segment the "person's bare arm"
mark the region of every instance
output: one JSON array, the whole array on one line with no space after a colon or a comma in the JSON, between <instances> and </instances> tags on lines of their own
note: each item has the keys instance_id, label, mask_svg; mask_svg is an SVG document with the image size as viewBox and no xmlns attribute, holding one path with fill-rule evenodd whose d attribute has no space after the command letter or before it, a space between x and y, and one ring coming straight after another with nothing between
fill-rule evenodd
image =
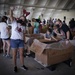
<instances>
[{"instance_id":1,"label":"person's bare arm","mask_svg":"<svg viewBox=\"0 0 75 75\"><path fill-rule=\"evenodd\" d=\"M13 22L14 18L13 16L13 12L14 8L12 7L10 7L10 12L9 13L11 22Z\"/></svg>"},{"instance_id":2,"label":"person's bare arm","mask_svg":"<svg viewBox=\"0 0 75 75\"><path fill-rule=\"evenodd\" d=\"M58 41L54 36L50 36L56 41Z\"/></svg>"},{"instance_id":3,"label":"person's bare arm","mask_svg":"<svg viewBox=\"0 0 75 75\"><path fill-rule=\"evenodd\" d=\"M62 32L60 33L56 31L53 32L55 33L59 36L63 35Z\"/></svg>"},{"instance_id":4,"label":"person's bare arm","mask_svg":"<svg viewBox=\"0 0 75 75\"><path fill-rule=\"evenodd\" d=\"M70 32L68 31L66 33L68 41L70 37Z\"/></svg>"}]
</instances>

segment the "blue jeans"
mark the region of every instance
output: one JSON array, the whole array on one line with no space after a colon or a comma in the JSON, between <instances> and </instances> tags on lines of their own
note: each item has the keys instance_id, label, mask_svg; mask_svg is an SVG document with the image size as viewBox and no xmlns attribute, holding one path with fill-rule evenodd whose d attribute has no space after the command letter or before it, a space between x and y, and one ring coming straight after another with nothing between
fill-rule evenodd
<instances>
[{"instance_id":1,"label":"blue jeans","mask_svg":"<svg viewBox=\"0 0 75 75\"><path fill-rule=\"evenodd\" d=\"M34 34L39 34L39 29L35 28L34 29Z\"/></svg>"}]
</instances>

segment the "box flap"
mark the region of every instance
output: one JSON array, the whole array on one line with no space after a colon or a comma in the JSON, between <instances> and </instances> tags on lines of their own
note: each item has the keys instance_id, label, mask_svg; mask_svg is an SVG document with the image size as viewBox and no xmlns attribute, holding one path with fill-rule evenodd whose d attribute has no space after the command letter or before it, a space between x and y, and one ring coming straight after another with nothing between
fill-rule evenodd
<instances>
[{"instance_id":1,"label":"box flap","mask_svg":"<svg viewBox=\"0 0 75 75\"><path fill-rule=\"evenodd\" d=\"M41 43L39 40L35 39L30 48L35 54L35 51L38 55L42 54L42 53L46 47L47 45L48 44Z\"/></svg>"},{"instance_id":2,"label":"box flap","mask_svg":"<svg viewBox=\"0 0 75 75\"><path fill-rule=\"evenodd\" d=\"M29 37L25 37L25 41L27 42L30 38Z\"/></svg>"}]
</instances>

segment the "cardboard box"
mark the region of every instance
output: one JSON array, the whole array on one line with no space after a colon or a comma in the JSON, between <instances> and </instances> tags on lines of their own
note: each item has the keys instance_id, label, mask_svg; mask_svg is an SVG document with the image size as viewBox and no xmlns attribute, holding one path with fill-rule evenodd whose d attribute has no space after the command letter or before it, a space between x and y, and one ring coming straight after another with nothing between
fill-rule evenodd
<instances>
[{"instance_id":1,"label":"cardboard box","mask_svg":"<svg viewBox=\"0 0 75 75\"><path fill-rule=\"evenodd\" d=\"M66 42L61 43L60 41L59 43L54 43L56 46L52 46L53 44L50 45L48 48L46 44L43 49L41 48L41 46L38 45L38 46L34 46L34 45L36 45L35 43L32 44L31 48L33 52L35 53L35 58L37 62L40 62L40 64L41 64L46 67L47 66L53 65L65 61L71 58L72 57L72 53L73 53L73 46L69 42L67 45ZM60 45L61 44L61 45ZM33 47L32 46L33 46ZM40 48L41 48L41 49ZM41 50L42 49L42 50ZM39 52L38 51L39 51Z\"/></svg>"},{"instance_id":2,"label":"cardboard box","mask_svg":"<svg viewBox=\"0 0 75 75\"><path fill-rule=\"evenodd\" d=\"M35 57L37 61L41 61L41 64L44 66L48 66L56 64L67 60L71 58L72 57L72 53L71 49L73 48L69 48L66 50L60 50L62 51L56 50L49 50L45 49L45 51L40 55L36 53L35 52Z\"/></svg>"}]
</instances>

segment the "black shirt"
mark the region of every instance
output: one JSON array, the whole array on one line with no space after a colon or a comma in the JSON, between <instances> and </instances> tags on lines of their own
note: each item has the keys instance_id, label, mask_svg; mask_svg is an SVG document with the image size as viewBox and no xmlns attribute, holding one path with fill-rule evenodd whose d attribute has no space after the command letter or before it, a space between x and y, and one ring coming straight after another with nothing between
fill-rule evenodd
<instances>
[{"instance_id":1,"label":"black shirt","mask_svg":"<svg viewBox=\"0 0 75 75\"><path fill-rule=\"evenodd\" d=\"M72 40L73 38L71 32L69 28L66 24L63 24L61 28L61 31L62 29L65 34L67 40L67 36L66 32L69 31L70 32L70 36L69 39Z\"/></svg>"}]
</instances>

